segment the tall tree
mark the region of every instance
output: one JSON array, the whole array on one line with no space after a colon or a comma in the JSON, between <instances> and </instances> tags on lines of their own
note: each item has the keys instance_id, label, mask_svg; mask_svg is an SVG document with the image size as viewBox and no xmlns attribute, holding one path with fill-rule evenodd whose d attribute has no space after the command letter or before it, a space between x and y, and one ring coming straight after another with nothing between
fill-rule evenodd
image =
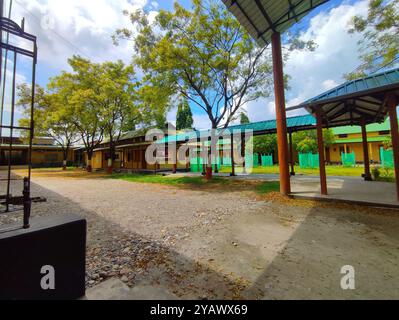
<instances>
[{"instance_id":1,"label":"tall tree","mask_svg":"<svg viewBox=\"0 0 399 320\"><path fill-rule=\"evenodd\" d=\"M69 153L74 143L77 142L77 130L68 117L65 111L67 107L64 97L46 92L46 90L37 84L36 89L34 129L35 135L39 135L48 136L54 139L55 143L60 146L63 152L63 168L66 169ZM23 84L17 87L19 100L18 101L18 105L22 107L26 116L20 119L20 126L26 126L29 124L31 96L31 90L27 85Z\"/></svg>"},{"instance_id":2,"label":"tall tree","mask_svg":"<svg viewBox=\"0 0 399 320\"><path fill-rule=\"evenodd\" d=\"M80 57L75 56L68 60L73 72L64 72L50 81L49 88L56 94L66 97L68 107L66 111L67 115L71 122L79 132L80 140L84 143L88 158L87 167L88 172L92 172L92 160L95 150L103 141L105 132L103 106L104 108L104 95L102 91L98 77L101 73L101 66Z\"/></svg>"},{"instance_id":3,"label":"tall tree","mask_svg":"<svg viewBox=\"0 0 399 320\"><path fill-rule=\"evenodd\" d=\"M298 132L293 134L293 142L294 148L298 151L302 153L317 153L318 151L317 133L314 129L310 131L304 131ZM323 135L324 145L326 148L330 146L335 143L335 137L333 131L330 129L323 130Z\"/></svg>"},{"instance_id":4,"label":"tall tree","mask_svg":"<svg viewBox=\"0 0 399 320\"><path fill-rule=\"evenodd\" d=\"M135 74L132 66L125 66L121 60L117 62L108 62L101 65L101 72L98 76L98 84L102 105L101 112L101 116L103 120L104 132L108 139L110 151L109 153L108 166L109 171L112 172L114 162L116 158L116 145L119 141L123 132L129 131L141 122L142 116L141 112L135 103L136 89L139 83L135 79Z\"/></svg>"},{"instance_id":5,"label":"tall tree","mask_svg":"<svg viewBox=\"0 0 399 320\"><path fill-rule=\"evenodd\" d=\"M241 112L240 117L240 124L247 124L251 123L251 122L248 116L245 112Z\"/></svg>"},{"instance_id":6,"label":"tall tree","mask_svg":"<svg viewBox=\"0 0 399 320\"><path fill-rule=\"evenodd\" d=\"M238 22L220 2L193 0L193 10L188 10L175 2L174 12L161 10L154 23L150 24L147 15L140 10L129 14L132 22L138 30L138 34L128 29L117 30L115 40L129 38L135 40L135 60L146 73L149 86L162 85L166 92L183 95L207 114L214 129L228 126L235 115L246 103L269 95L271 91L272 77L271 61L267 48L258 48L255 42Z\"/></svg>"},{"instance_id":7,"label":"tall tree","mask_svg":"<svg viewBox=\"0 0 399 320\"><path fill-rule=\"evenodd\" d=\"M176 130L192 129L194 124L193 115L189 104L187 100L188 99L183 98L179 103L177 112L176 121Z\"/></svg>"},{"instance_id":8,"label":"tall tree","mask_svg":"<svg viewBox=\"0 0 399 320\"><path fill-rule=\"evenodd\" d=\"M347 79L354 79L366 75L367 73L376 71L390 65L399 59L399 0L370 0L367 17L356 16L352 19L350 33L361 33L364 38L360 41L361 49L361 57L363 64L353 73L347 75Z\"/></svg>"},{"instance_id":9,"label":"tall tree","mask_svg":"<svg viewBox=\"0 0 399 320\"><path fill-rule=\"evenodd\" d=\"M274 135L270 135L258 136L254 137L253 147L254 153L263 154L274 154L277 149L277 135L273 134Z\"/></svg>"}]
</instances>

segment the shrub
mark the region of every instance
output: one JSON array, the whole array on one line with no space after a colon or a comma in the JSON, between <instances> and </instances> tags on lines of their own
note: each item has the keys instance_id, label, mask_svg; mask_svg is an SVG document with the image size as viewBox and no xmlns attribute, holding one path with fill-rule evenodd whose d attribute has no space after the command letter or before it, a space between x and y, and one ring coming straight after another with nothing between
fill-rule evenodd
<instances>
[{"instance_id":1,"label":"shrub","mask_svg":"<svg viewBox=\"0 0 399 320\"><path fill-rule=\"evenodd\" d=\"M372 171L372 173L374 180L378 181L381 176L380 168L378 167L374 167Z\"/></svg>"}]
</instances>

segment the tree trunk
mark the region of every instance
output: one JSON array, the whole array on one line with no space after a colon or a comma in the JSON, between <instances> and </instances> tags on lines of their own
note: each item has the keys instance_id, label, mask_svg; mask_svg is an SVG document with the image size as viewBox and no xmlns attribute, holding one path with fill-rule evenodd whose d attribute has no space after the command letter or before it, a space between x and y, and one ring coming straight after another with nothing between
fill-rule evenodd
<instances>
[{"instance_id":1,"label":"tree trunk","mask_svg":"<svg viewBox=\"0 0 399 320\"><path fill-rule=\"evenodd\" d=\"M66 171L67 169L68 152L68 149L66 149L65 151L64 149L63 157L64 155L63 160L63 171Z\"/></svg>"},{"instance_id":2,"label":"tree trunk","mask_svg":"<svg viewBox=\"0 0 399 320\"><path fill-rule=\"evenodd\" d=\"M87 172L91 173L93 171L92 164L92 158L93 154L91 150L89 153L88 151L88 157L87 168Z\"/></svg>"},{"instance_id":3,"label":"tree trunk","mask_svg":"<svg viewBox=\"0 0 399 320\"><path fill-rule=\"evenodd\" d=\"M113 172L113 167L115 156L115 147L113 141L110 141L110 156L108 160L108 165L107 172L110 174L114 173Z\"/></svg>"}]
</instances>

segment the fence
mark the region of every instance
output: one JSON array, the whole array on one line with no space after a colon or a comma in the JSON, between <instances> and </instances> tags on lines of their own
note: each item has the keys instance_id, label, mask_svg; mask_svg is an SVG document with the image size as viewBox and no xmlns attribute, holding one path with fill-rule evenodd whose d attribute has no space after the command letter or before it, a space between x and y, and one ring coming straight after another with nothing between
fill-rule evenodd
<instances>
[{"instance_id":1,"label":"fence","mask_svg":"<svg viewBox=\"0 0 399 320\"><path fill-rule=\"evenodd\" d=\"M356 166L356 157L354 152L352 153L342 153L341 155L342 163L344 167L352 167Z\"/></svg>"},{"instance_id":2,"label":"fence","mask_svg":"<svg viewBox=\"0 0 399 320\"><path fill-rule=\"evenodd\" d=\"M319 155L317 154L307 153L309 154L299 154L299 158L300 168L303 169L312 169L319 168Z\"/></svg>"},{"instance_id":3,"label":"fence","mask_svg":"<svg viewBox=\"0 0 399 320\"><path fill-rule=\"evenodd\" d=\"M261 161L262 159L262 166L265 167L272 167L274 165L273 160L273 156L271 155L263 155Z\"/></svg>"},{"instance_id":4,"label":"fence","mask_svg":"<svg viewBox=\"0 0 399 320\"><path fill-rule=\"evenodd\" d=\"M193 173L202 173L203 171L204 159L200 157L196 157L198 158L190 158L190 171ZM221 167L221 160L222 159L218 158L217 163L217 165L213 165L213 169L215 169L217 167L219 170ZM230 161L231 163L231 160Z\"/></svg>"},{"instance_id":5,"label":"fence","mask_svg":"<svg viewBox=\"0 0 399 320\"><path fill-rule=\"evenodd\" d=\"M393 152L392 150L386 150L383 148L380 149L381 166L384 168L392 168L394 167Z\"/></svg>"}]
</instances>

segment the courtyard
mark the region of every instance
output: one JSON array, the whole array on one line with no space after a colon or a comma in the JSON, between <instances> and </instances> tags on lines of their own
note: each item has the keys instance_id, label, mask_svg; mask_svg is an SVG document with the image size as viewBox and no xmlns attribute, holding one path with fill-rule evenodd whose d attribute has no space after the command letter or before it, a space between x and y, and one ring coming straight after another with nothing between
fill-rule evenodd
<instances>
[{"instance_id":1,"label":"courtyard","mask_svg":"<svg viewBox=\"0 0 399 320\"><path fill-rule=\"evenodd\" d=\"M398 211L357 206L288 199L275 192L278 188L275 183L255 179L233 180L219 178L210 183L195 177L185 180L177 177L174 183L161 181L169 177L155 177L159 180L149 183L148 178L109 176L102 173L87 174L79 170L62 171L53 169L33 171L33 196L47 197L47 203L34 204L32 217L68 213L74 213L88 220L87 269L87 287L92 288L113 278L132 288L147 286L182 299L398 299L399 273L399 220ZM352 265L356 271L356 290L341 290L341 268L346 265ZM1 216L1 224L18 220L19 215Z\"/></svg>"}]
</instances>

